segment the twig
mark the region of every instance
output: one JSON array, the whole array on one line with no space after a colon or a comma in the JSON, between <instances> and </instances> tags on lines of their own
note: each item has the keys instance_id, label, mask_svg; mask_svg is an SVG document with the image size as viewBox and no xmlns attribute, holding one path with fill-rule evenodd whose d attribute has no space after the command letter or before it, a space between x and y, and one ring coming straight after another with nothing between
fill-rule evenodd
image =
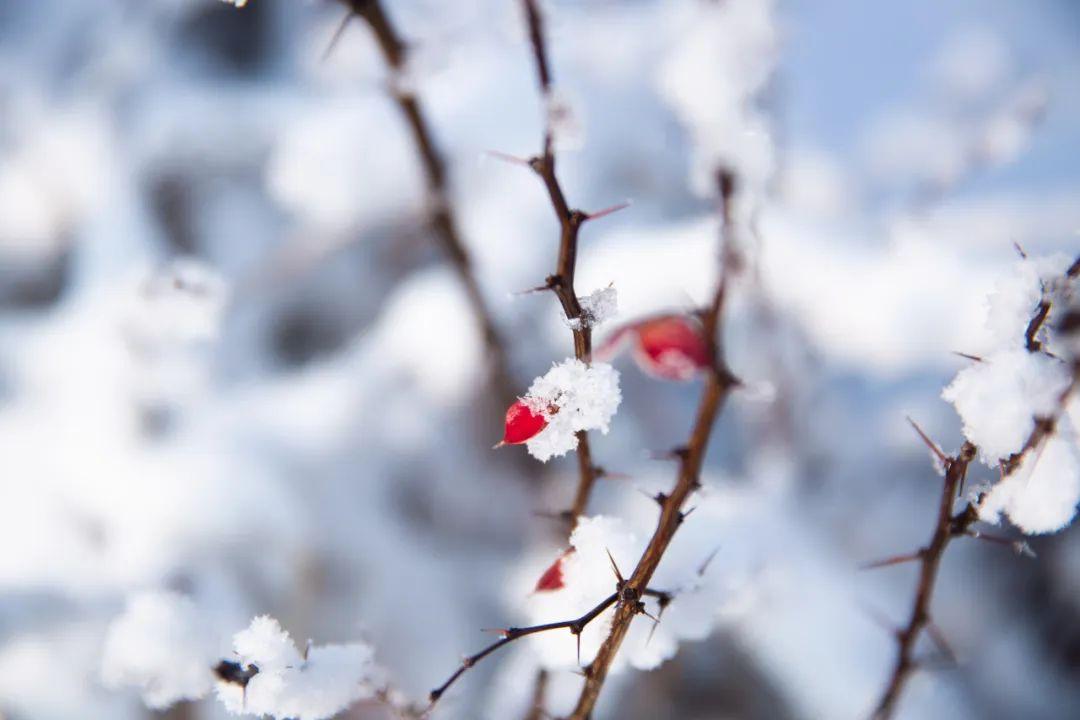
<instances>
[{"instance_id":1,"label":"twig","mask_svg":"<svg viewBox=\"0 0 1080 720\"><path fill-rule=\"evenodd\" d=\"M511 377L507 350L479 285L473 265L460 231L450 202L446 166L436 147L428 120L417 98L398 83L392 83L394 99L405 118L421 160L432 207L429 219L430 226L459 277L476 322L481 331L486 351L491 381L501 406L510 406L516 397L516 386ZM407 49L387 15L380 0L342 0L354 15L361 17L371 29L386 63L394 74L401 75L406 71Z\"/></svg>"},{"instance_id":2,"label":"twig","mask_svg":"<svg viewBox=\"0 0 1080 720\"><path fill-rule=\"evenodd\" d=\"M666 550L686 515L682 508L686 500L700 485L700 474L714 423L726 398L738 382L725 364L721 347L720 324L729 275L737 266L737 256L732 245L733 222L731 212L731 202L735 188L735 177L726 170L718 173L724 232L724 260L716 290L709 307L702 313L703 327L712 362L689 441L679 456L680 466L676 483L671 493L656 496L662 511L657 526L643 554L625 586L611 622L609 634L585 672L586 680L570 720L587 720L591 715L613 662L635 616L641 613L639 598L643 595Z\"/></svg>"},{"instance_id":3,"label":"twig","mask_svg":"<svg viewBox=\"0 0 1080 720\"><path fill-rule=\"evenodd\" d=\"M921 564L919 582L910 618L905 628L897 633L898 651L893 671L872 716L873 720L887 720L893 716L907 680L918 665L913 658L914 647L923 629L927 629L936 644L948 649L943 633L932 624L929 607L942 556L951 540L963 536L988 540L1010 545L1018 554L1034 554L1025 543L983 535L971 528L979 519L979 498L967 503L963 509L953 515L952 506L963 483L968 465L975 456L975 447L966 441L959 453L946 461L946 477L940 502L938 520L930 544L910 556L901 556L871 565L880 567L907 559L918 559ZM1033 428L1020 450L1000 462L1003 479L1015 472L1029 455L1038 451L1052 434L1072 394L1080 385L1080 359L1072 364L1072 380L1060 394L1053 414L1047 417L1035 417ZM1037 335L1050 313L1052 301L1045 292L1025 330L1025 342L1028 352L1045 352ZM1080 257L1066 271L1066 279L1080 275ZM912 422L921 439L934 451L938 447ZM945 653L953 656L949 648Z\"/></svg>"},{"instance_id":4,"label":"twig","mask_svg":"<svg viewBox=\"0 0 1080 720\"><path fill-rule=\"evenodd\" d=\"M546 670L540 670L536 676L531 704L523 720L542 720L546 717L545 702L546 690L550 679L549 674Z\"/></svg>"},{"instance_id":5,"label":"twig","mask_svg":"<svg viewBox=\"0 0 1080 720\"><path fill-rule=\"evenodd\" d=\"M554 131L549 114L545 121L542 153L527 160L527 164L542 180L560 227L559 248L555 273L546 278L544 286L556 295L568 320L574 321L572 328L575 357L583 362L590 362L592 348L591 329L586 322L581 322L582 309L575 290L575 278L579 231L582 224L590 218L589 214L570 208L556 173L556 160L554 152ZM552 78L546 47L543 19L535 0L523 0L532 52L534 57L540 89L545 104L550 103ZM586 511L593 486L599 476L598 468L594 465L587 431L579 431L577 451L579 478L570 511L571 529Z\"/></svg>"},{"instance_id":6,"label":"twig","mask_svg":"<svg viewBox=\"0 0 1080 720\"><path fill-rule=\"evenodd\" d=\"M953 504L960 485L966 475L969 464L975 458L976 448L970 443L965 442L960 451L946 461L946 475L939 504L938 518L930 543L915 554L920 563L919 583L910 617L906 626L896 634L898 648L895 666L886 688L873 714L874 720L884 720L892 716L898 699L908 678L917 665L913 657L916 641L930 622L930 604L942 557L950 541L959 534L964 534L977 515L969 521L965 518L959 519L953 516Z\"/></svg>"},{"instance_id":7,"label":"twig","mask_svg":"<svg viewBox=\"0 0 1080 720\"><path fill-rule=\"evenodd\" d=\"M429 698L433 706L446 691L450 687L469 669L485 657L513 641L532 634L562 629L567 629L580 640L580 634L588 624L618 600L620 594L616 591L580 617L574 619L518 628L513 627L500 631L502 637L476 653L463 659L459 668L441 685L430 692Z\"/></svg>"}]
</instances>

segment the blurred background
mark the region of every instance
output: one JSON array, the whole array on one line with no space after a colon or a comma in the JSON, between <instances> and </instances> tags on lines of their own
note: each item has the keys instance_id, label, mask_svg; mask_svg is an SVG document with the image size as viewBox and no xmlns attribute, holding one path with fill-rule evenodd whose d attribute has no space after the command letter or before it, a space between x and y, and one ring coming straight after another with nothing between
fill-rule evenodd
<instances>
[{"instance_id":1,"label":"blurred background","mask_svg":"<svg viewBox=\"0 0 1080 720\"><path fill-rule=\"evenodd\" d=\"M491 451L502 424L484 373L483 347L457 278L426 226L429 205L415 147L387 88L392 80L418 93L450 173L450 198L523 394L531 380L574 351L557 303L548 293L522 294L554 271L558 229L538 178L485 152L529 156L539 149L544 117L519 4L508 0L389 0L386 9L412 49L406 74L391 79L366 24L354 19L333 44L346 9L332 0L251 0L241 9L215 0L0 0L0 716L6 720L154 717L135 693L102 684L102 639L132 593L166 588L191 596L208 626L233 633L258 613L272 613L298 638L369 641L398 689L419 700L487 639L477 629L524 622L534 580L566 544L548 514L566 509L577 478L573 456L539 465L517 447ZM685 98L731 98L740 126L720 144L744 180L746 276L727 323L732 368L748 383L723 412L708 458L705 491L723 499L728 516L703 514L701 556L719 547L712 571L740 579L700 632L654 671L625 670L609 682L598 718L864 718L888 676L895 648L885 624L906 619L916 579L910 566L859 573L859 563L914 549L929 537L941 482L904 417L909 414L949 451L960 445L960 422L939 392L984 340L984 300L1019 257L1080 248L1080 6L1071 0L747 1L697 35L703 0L551 0L545 4L555 84L569 113L558 129L559 171L572 204L590 211L630 199L632 207L584 227L577 285L581 295L614 283L623 320L700 303L711 287L718 231L713 202L698 179L703 140ZM961 664L916 676L902 705L901 718L1068 718L1080 702L1080 537L1075 528L1032 540L1036 561L985 543L957 543L947 554L934 610ZM700 387L649 378L621 358L623 403L608 435L593 439L598 463L622 476L600 482L590 512L626 518L646 536L656 512L639 491L670 484L674 467L649 456L685 441ZM436 712L446 718L522 718L542 654L522 641L469 672ZM581 679L567 669L553 674L548 705L556 715L572 705ZM219 718L226 713L212 698L169 710L173 718ZM746 98L724 90L729 78L753 77ZM385 718L386 708L360 704L346 717Z\"/></svg>"}]
</instances>

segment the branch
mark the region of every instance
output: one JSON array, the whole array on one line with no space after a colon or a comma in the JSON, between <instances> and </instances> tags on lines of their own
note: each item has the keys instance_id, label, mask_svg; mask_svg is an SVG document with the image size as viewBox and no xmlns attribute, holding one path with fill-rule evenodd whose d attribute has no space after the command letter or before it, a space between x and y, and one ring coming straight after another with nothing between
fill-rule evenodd
<instances>
[{"instance_id":1,"label":"branch","mask_svg":"<svg viewBox=\"0 0 1080 720\"><path fill-rule=\"evenodd\" d=\"M549 674L546 670L540 670L536 676L531 704L524 720L542 720L546 717L545 704L545 697L548 683L550 679Z\"/></svg>"},{"instance_id":2,"label":"branch","mask_svg":"<svg viewBox=\"0 0 1080 720\"><path fill-rule=\"evenodd\" d=\"M436 147L430 125L415 95L395 82L392 86L394 99L405 118L421 160L432 207L428 221L439 243L452 264L464 288L469 306L481 331L486 351L491 381L501 406L509 406L516 398L516 386L511 377L507 350L479 285L472 262L462 237L450 202L446 166ZM407 49L387 15L380 0L342 0L350 10L350 14L363 18L373 33L385 62L395 75L405 73Z\"/></svg>"},{"instance_id":3,"label":"branch","mask_svg":"<svg viewBox=\"0 0 1080 720\"><path fill-rule=\"evenodd\" d=\"M612 619L610 632L593 661L585 670L585 683L570 720L589 720L612 664L635 616L643 611L639 599L643 595L666 550L686 516L682 508L686 500L700 485L700 474L714 423L729 393L739 383L725 365L721 345L720 325L729 275L739 265L732 243L733 225L731 203L735 188L735 179L732 173L722 169L718 175L724 231L723 262L717 287L709 306L702 314L704 335L713 358L689 441L679 454L680 467L676 483L670 494L657 496L662 511L657 526L641 558L627 582Z\"/></svg>"},{"instance_id":4,"label":"branch","mask_svg":"<svg viewBox=\"0 0 1080 720\"><path fill-rule=\"evenodd\" d=\"M556 295L568 320L572 321L572 329L575 357L582 362L590 363L592 348L592 333L588 323L582 321L582 310L575 288L575 278L579 230L586 221L610 214L604 211L591 214L570 207L556 173L556 160L554 152L554 132L550 110L552 76L547 52L543 19L536 0L523 0L528 27L530 43L536 66L539 86L548 112L545 122L542 153L527 160L527 164L542 180L560 228L560 240L555 272L546 278L544 286ZM602 473L593 462L588 432L579 430L577 451L579 478L569 515L572 530L581 515L585 514L593 486Z\"/></svg>"},{"instance_id":5,"label":"branch","mask_svg":"<svg viewBox=\"0 0 1080 720\"><path fill-rule=\"evenodd\" d=\"M975 456L976 448L966 441L957 456L945 459L946 475L940 502L938 520L930 544L912 554L898 556L867 566L880 567L916 559L921 563L919 581L909 621L896 635L898 645L897 656L893 671L872 716L873 720L887 720L893 716L907 680L918 666L913 657L915 644L925 628L937 645L947 647L943 634L931 623L930 604L942 557L952 538L965 536L1009 545L1020 554L1034 554L1025 543L983 535L971 528L979 519L980 497L968 502L962 510L952 515L952 506L963 483L968 465ZM1072 394L1080 385L1080 359L1072 364L1072 380L1060 394L1053 414L1048 417L1035 417L1033 428L1020 450L999 462L1003 478L1016 471L1027 456L1038 451L1052 434ZM1052 304L1051 298L1045 292L1025 330L1025 342L1028 352L1045 352L1037 335L1049 316ZM1066 278L1071 279L1080 275L1080 257L1066 271ZM921 439L938 455L937 446L912 422Z\"/></svg>"},{"instance_id":6,"label":"branch","mask_svg":"<svg viewBox=\"0 0 1080 720\"><path fill-rule=\"evenodd\" d=\"M469 669L485 657L506 645L520 638L537 633L561 629L567 629L580 640L580 634L588 624L619 599L619 593L617 592L609 596L583 615L574 619L518 628L512 627L501 631L502 637L478 652L463 659L459 668L441 685L430 692L429 697L431 705L435 704L448 689Z\"/></svg>"},{"instance_id":7,"label":"branch","mask_svg":"<svg viewBox=\"0 0 1080 720\"><path fill-rule=\"evenodd\" d=\"M919 584L909 620L906 626L896 634L898 646L897 657L893 672L873 715L874 720L885 720L891 717L906 682L916 665L913 655L916 643L921 633L930 623L930 605L942 558L950 541L959 534L965 534L969 525L977 518L977 514L969 521L964 513L954 518L952 511L953 504L971 461L975 458L976 447L966 441L960 451L946 461L946 475L939 504L938 518L930 543L915 554L915 558L920 562Z\"/></svg>"}]
</instances>

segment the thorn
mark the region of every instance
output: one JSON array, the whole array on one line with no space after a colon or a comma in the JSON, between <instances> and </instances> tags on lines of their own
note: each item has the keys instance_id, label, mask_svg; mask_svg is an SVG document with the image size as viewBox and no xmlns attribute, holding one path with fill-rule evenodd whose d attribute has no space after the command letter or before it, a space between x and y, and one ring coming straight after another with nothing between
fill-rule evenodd
<instances>
[{"instance_id":1,"label":"thorn","mask_svg":"<svg viewBox=\"0 0 1080 720\"><path fill-rule=\"evenodd\" d=\"M685 446L665 451L646 451L646 458L650 460L664 461L675 460L680 460L685 457L686 451Z\"/></svg>"},{"instance_id":2,"label":"thorn","mask_svg":"<svg viewBox=\"0 0 1080 720\"><path fill-rule=\"evenodd\" d=\"M350 10L342 19L332 36L330 41L322 54L320 58L320 63L325 63L343 35L350 20L354 17L355 13Z\"/></svg>"},{"instance_id":3,"label":"thorn","mask_svg":"<svg viewBox=\"0 0 1080 720\"><path fill-rule=\"evenodd\" d=\"M538 286L519 291L510 293L511 297L519 297L544 292L550 291L553 286L545 284L545 285Z\"/></svg>"},{"instance_id":4,"label":"thorn","mask_svg":"<svg viewBox=\"0 0 1080 720\"><path fill-rule=\"evenodd\" d=\"M874 623L887 632L894 635L898 632L892 622L884 613L864 602L859 602L863 611Z\"/></svg>"},{"instance_id":5,"label":"thorn","mask_svg":"<svg viewBox=\"0 0 1080 720\"><path fill-rule=\"evenodd\" d=\"M959 665L956 656L946 638L941 630L932 620L928 620L927 625L927 633L938 649L948 660L954 666Z\"/></svg>"},{"instance_id":6,"label":"thorn","mask_svg":"<svg viewBox=\"0 0 1080 720\"><path fill-rule=\"evenodd\" d=\"M1026 541L1016 541L1012 544L1017 555L1029 557L1033 559L1037 559L1037 554Z\"/></svg>"},{"instance_id":7,"label":"thorn","mask_svg":"<svg viewBox=\"0 0 1080 720\"><path fill-rule=\"evenodd\" d=\"M948 460L948 456L932 441L915 421L909 415L906 419L931 451L943 464L947 464Z\"/></svg>"},{"instance_id":8,"label":"thorn","mask_svg":"<svg viewBox=\"0 0 1080 720\"><path fill-rule=\"evenodd\" d=\"M486 150L484 155L512 164L528 167L532 167L532 160L530 159L520 157L494 150Z\"/></svg>"},{"instance_id":9,"label":"thorn","mask_svg":"<svg viewBox=\"0 0 1080 720\"><path fill-rule=\"evenodd\" d=\"M493 445L491 449L494 450L499 449L507 445L508 444L504 441L500 440L499 442L494 445Z\"/></svg>"},{"instance_id":10,"label":"thorn","mask_svg":"<svg viewBox=\"0 0 1080 720\"><path fill-rule=\"evenodd\" d=\"M708 567L721 549L722 548L718 545L706 558L699 567L697 573L699 577L703 577Z\"/></svg>"},{"instance_id":11,"label":"thorn","mask_svg":"<svg viewBox=\"0 0 1080 720\"><path fill-rule=\"evenodd\" d=\"M309 639L307 639L303 655L302 657L304 662L306 663L309 657L310 651L313 646L313 641L310 637Z\"/></svg>"},{"instance_id":12,"label":"thorn","mask_svg":"<svg viewBox=\"0 0 1080 720\"><path fill-rule=\"evenodd\" d=\"M679 513L678 518L679 525L681 524L695 511L697 506L693 506L685 511Z\"/></svg>"},{"instance_id":13,"label":"thorn","mask_svg":"<svg viewBox=\"0 0 1080 720\"><path fill-rule=\"evenodd\" d=\"M661 601L657 615L654 619L654 624L650 630L645 646L648 646L652 639L659 624L663 614L667 606L666 602ZM671 602L669 598L667 602Z\"/></svg>"},{"instance_id":14,"label":"thorn","mask_svg":"<svg viewBox=\"0 0 1080 720\"><path fill-rule=\"evenodd\" d=\"M922 557L924 551L921 550L911 553L892 556L879 560L870 562L859 566L859 569L864 571L897 565L916 560Z\"/></svg>"},{"instance_id":15,"label":"thorn","mask_svg":"<svg viewBox=\"0 0 1080 720\"><path fill-rule=\"evenodd\" d=\"M1025 260L1029 257L1022 246L1017 241L1013 241L1013 246L1021 258L1021 259Z\"/></svg>"},{"instance_id":16,"label":"thorn","mask_svg":"<svg viewBox=\"0 0 1080 720\"><path fill-rule=\"evenodd\" d=\"M605 550L608 556L613 570L618 582L620 586L625 583L625 581L609 549L605 548Z\"/></svg>"},{"instance_id":17,"label":"thorn","mask_svg":"<svg viewBox=\"0 0 1080 720\"><path fill-rule=\"evenodd\" d=\"M654 616L648 612L645 608L643 604L639 604L638 613L641 614L650 619L654 621L654 627L659 624L660 621L659 618Z\"/></svg>"},{"instance_id":18,"label":"thorn","mask_svg":"<svg viewBox=\"0 0 1080 720\"><path fill-rule=\"evenodd\" d=\"M625 201L594 212L584 214L584 220L593 220L601 218L627 208L632 204L630 200Z\"/></svg>"},{"instance_id":19,"label":"thorn","mask_svg":"<svg viewBox=\"0 0 1080 720\"><path fill-rule=\"evenodd\" d=\"M503 637L507 637L510 633L511 628L481 628L481 632L485 633L496 634L502 635Z\"/></svg>"},{"instance_id":20,"label":"thorn","mask_svg":"<svg viewBox=\"0 0 1080 720\"><path fill-rule=\"evenodd\" d=\"M575 633L576 641L576 662L579 667L581 666L581 659L580 661L581 653L581 632Z\"/></svg>"},{"instance_id":21,"label":"thorn","mask_svg":"<svg viewBox=\"0 0 1080 720\"><path fill-rule=\"evenodd\" d=\"M571 511L565 510L557 513L553 513L546 511L539 510L532 512L532 516L539 517L550 520L557 520L560 522L568 522L573 519Z\"/></svg>"},{"instance_id":22,"label":"thorn","mask_svg":"<svg viewBox=\"0 0 1080 720\"><path fill-rule=\"evenodd\" d=\"M669 496L663 492L659 492L651 498L662 508L664 507L668 500Z\"/></svg>"},{"instance_id":23,"label":"thorn","mask_svg":"<svg viewBox=\"0 0 1080 720\"><path fill-rule=\"evenodd\" d=\"M953 354L971 361L980 363L985 361L982 357L958 351L953 351Z\"/></svg>"}]
</instances>

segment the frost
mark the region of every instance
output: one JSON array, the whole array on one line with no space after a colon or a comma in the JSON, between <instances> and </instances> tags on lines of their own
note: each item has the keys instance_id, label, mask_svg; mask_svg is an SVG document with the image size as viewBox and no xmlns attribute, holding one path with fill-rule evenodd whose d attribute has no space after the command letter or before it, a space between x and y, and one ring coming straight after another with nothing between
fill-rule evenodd
<instances>
[{"instance_id":1,"label":"frost","mask_svg":"<svg viewBox=\"0 0 1080 720\"><path fill-rule=\"evenodd\" d=\"M959 372L952 382L942 393L943 398L954 405L962 420L964 436L977 446L984 462L991 465L1019 450L1034 428L1035 417L1052 413L1069 381L1067 370L1061 361L1038 353L1030 353L1020 347L991 355Z\"/></svg>"},{"instance_id":2,"label":"frost","mask_svg":"<svg viewBox=\"0 0 1080 720\"><path fill-rule=\"evenodd\" d=\"M246 690L233 683L218 682L218 695L229 711L235 714L267 715L279 719L320 720L331 717L358 700L373 696L370 682L376 672L370 646L363 644L312 646L303 658L289 636L275 619L268 616L254 618L249 628L234 635L234 649L243 667L258 667L258 673L247 683Z\"/></svg>"},{"instance_id":3,"label":"frost","mask_svg":"<svg viewBox=\"0 0 1080 720\"><path fill-rule=\"evenodd\" d=\"M532 383L524 400L537 412L544 414L548 421L547 427L526 443L529 453L544 463L550 458L563 455L577 447L576 432L586 430L599 430L606 435L611 420L621 401L618 372L611 366L605 363L588 364L572 358L553 366L549 372Z\"/></svg>"},{"instance_id":4,"label":"frost","mask_svg":"<svg viewBox=\"0 0 1080 720\"><path fill-rule=\"evenodd\" d=\"M1068 525L1074 517L1080 498L1080 450L1075 442L1058 434L1053 434L1040 449L1028 453L1016 471L995 485L979 506L980 519L989 522L998 522L1003 512L1015 526L1028 534L1038 534L1054 532Z\"/></svg>"},{"instance_id":5,"label":"frost","mask_svg":"<svg viewBox=\"0 0 1080 720\"><path fill-rule=\"evenodd\" d=\"M178 701L203 697L211 688L214 680L211 670L216 660L216 644L212 634L197 615L195 606L189 598L169 592L149 592L132 597L124 613L110 625L104 646L102 665L102 680L106 686L115 689L125 686L133 686L141 689L143 701L151 708L163 709Z\"/></svg>"},{"instance_id":6,"label":"frost","mask_svg":"<svg viewBox=\"0 0 1080 720\"><path fill-rule=\"evenodd\" d=\"M594 327L616 316L618 312L617 301L617 290L612 286L599 289L584 297L579 297L579 302L581 306L581 317L565 321L572 330Z\"/></svg>"}]
</instances>

